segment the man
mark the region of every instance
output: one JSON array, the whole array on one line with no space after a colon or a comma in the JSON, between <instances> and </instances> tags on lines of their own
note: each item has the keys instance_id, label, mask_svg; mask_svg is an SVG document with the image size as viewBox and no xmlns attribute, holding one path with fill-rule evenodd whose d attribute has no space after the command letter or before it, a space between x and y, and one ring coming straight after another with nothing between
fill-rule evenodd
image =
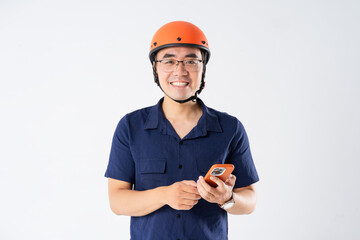
<instances>
[{"instance_id":1,"label":"man","mask_svg":"<svg viewBox=\"0 0 360 240\"><path fill-rule=\"evenodd\" d=\"M255 209L256 195L254 183L259 180L252 158L248 140L244 127L235 117L209 108L197 97L204 87L205 68L210 56L208 42L202 31L191 23L179 21L166 24L157 31L151 43L150 58L153 68L155 81L164 93L164 97L154 106L138 110L128 114L120 120L114 135L108 167L105 175L108 179L110 205L114 214L131 216L131 239L227 239L227 214L249 214ZM218 178L213 179L218 185L215 189L205 182L203 177L213 164L229 163L235 166L233 174L224 182Z\"/></svg>"}]
</instances>

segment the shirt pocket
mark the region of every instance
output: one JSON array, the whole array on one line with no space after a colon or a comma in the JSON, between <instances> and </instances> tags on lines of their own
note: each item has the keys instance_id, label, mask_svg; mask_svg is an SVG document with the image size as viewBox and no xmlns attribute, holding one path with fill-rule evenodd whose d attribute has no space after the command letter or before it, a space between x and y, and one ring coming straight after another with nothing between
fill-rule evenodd
<instances>
[{"instance_id":1,"label":"shirt pocket","mask_svg":"<svg viewBox=\"0 0 360 240\"><path fill-rule=\"evenodd\" d=\"M166 159L158 158L144 158L140 160L140 166L139 170L140 174L140 184L144 190L156 188L157 187L166 185L167 181L166 166Z\"/></svg>"}]
</instances>

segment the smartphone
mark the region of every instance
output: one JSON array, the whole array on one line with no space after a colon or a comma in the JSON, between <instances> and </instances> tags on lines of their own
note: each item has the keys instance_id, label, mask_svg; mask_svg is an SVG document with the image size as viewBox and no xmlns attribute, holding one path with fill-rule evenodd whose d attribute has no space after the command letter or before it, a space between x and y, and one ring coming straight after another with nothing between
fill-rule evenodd
<instances>
[{"instance_id":1,"label":"smartphone","mask_svg":"<svg viewBox=\"0 0 360 240\"><path fill-rule=\"evenodd\" d=\"M234 165L232 164L214 164L209 170L205 176L204 178L207 183L213 187L217 187L217 184L210 179L211 176L214 176L220 178L224 183L226 180L234 170Z\"/></svg>"}]
</instances>

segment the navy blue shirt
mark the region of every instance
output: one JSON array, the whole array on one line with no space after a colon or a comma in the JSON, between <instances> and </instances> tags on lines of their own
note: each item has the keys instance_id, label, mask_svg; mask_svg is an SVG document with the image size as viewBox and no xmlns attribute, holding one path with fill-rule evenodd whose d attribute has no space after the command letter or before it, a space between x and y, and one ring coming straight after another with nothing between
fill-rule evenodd
<instances>
[{"instance_id":1,"label":"navy blue shirt","mask_svg":"<svg viewBox=\"0 0 360 240\"><path fill-rule=\"evenodd\" d=\"M198 102L201 106L203 113L196 126L181 140L177 134L171 124L165 117L162 111L162 99L155 106L144 108L128 114L121 119L115 131L113 139L109 161L105 176L134 184L134 189L139 191L151 189L161 186L167 186L182 180L197 180L200 175L204 176L213 164L230 163L236 166L233 173L236 177L236 182L234 188L240 188L253 184L259 180L257 172L253 162L248 139L243 125L234 117L207 107L199 98ZM228 230L227 213L216 204L201 199L191 210L176 210L167 205L145 216L139 217L131 217L131 239L135 240L186 239L227 239Z\"/></svg>"}]
</instances>

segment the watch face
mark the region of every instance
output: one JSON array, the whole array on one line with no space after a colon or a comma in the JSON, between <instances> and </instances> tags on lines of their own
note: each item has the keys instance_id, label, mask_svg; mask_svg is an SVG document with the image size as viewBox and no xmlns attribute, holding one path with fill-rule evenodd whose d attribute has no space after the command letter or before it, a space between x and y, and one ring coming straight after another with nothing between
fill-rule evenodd
<instances>
[{"instance_id":1,"label":"watch face","mask_svg":"<svg viewBox=\"0 0 360 240\"><path fill-rule=\"evenodd\" d=\"M229 200L231 201L226 203L222 206L223 209L227 209L231 208L234 204L234 201L233 200Z\"/></svg>"},{"instance_id":2,"label":"watch face","mask_svg":"<svg viewBox=\"0 0 360 240\"><path fill-rule=\"evenodd\" d=\"M231 208L234 204L235 203L233 198L230 199L230 200L222 205L221 208L226 209L224 210Z\"/></svg>"}]
</instances>

